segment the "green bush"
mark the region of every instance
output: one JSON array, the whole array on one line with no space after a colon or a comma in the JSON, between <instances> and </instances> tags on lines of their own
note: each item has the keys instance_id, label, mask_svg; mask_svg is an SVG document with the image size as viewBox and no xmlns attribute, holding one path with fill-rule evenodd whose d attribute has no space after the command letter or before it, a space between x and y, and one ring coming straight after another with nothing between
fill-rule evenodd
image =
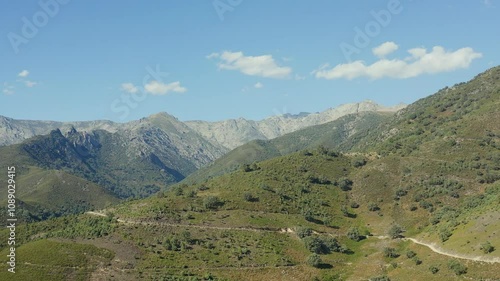
<instances>
[{"instance_id":1,"label":"green bush","mask_svg":"<svg viewBox=\"0 0 500 281\"><path fill-rule=\"evenodd\" d=\"M387 247L385 247L383 251L384 255L385 256L391 258L395 258L399 257L399 255L396 250L395 248Z\"/></svg>"},{"instance_id":2,"label":"green bush","mask_svg":"<svg viewBox=\"0 0 500 281\"><path fill-rule=\"evenodd\" d=\"M395 239L401 237L402 232L403 234L403 229L400 225L396 224L392 224L388 232L388 234L391 239Z\"/></svg>"},{"instance_id":3,"label":"green bush","mask_svg":"<svg viewBox=\"0 0 500 281\"><path fill-rule=\"evenodd\" d=\"M321 266L322 262L322 261L321 257L317 254L313 254L309 256L308 256L306 260L306 263L311 266L317 268Z\"/></svg>"},{"instance_id":4,"label":"green bush","mask_svg":"<svg viewBox=\"0 0 500 281\"><path fill-rule=\"evenodd\" d=\"M300 227L296 229L296 234L299 238L303 239L304 238L312 235L312 229L310 228L304 227Z\"/></svg>"},{"instance_id":5,"label":"green bush","mask_svg":"<svg viewBox=\"0 0 500 281\"><path fill-rule=\"evenodd\" d=\"M374 202L370 202L368 205L368 210L374 212L380 210L379 206L375 203Z\"/></svg>"},{"instance_id":6,"label":"green bush","mask_svg":"<svg viewBox=\"0 0 500 281\"><path fill-rule=\"evenodd\" d=\"M435 266L430 266L429 269L432 273L432 274L436 274L439 270L439 268Z\"/></svg>"},{"instance_id":7,"label":"green bush","mask_svg":"<svg viewBox=\"0 0 500 281\"><path fill-rule=\"evenodd\" d=\"M355 241L360 241L362 237L359 232L359 229L357 227L353 227L349 229L347 235L348 238Z\"/></svg>"},{"instance_id":8,"label":"green bush","mask_svg":"<svg viewBox=\"0 0 500 281\"><path fill-rule=\"evenodd\" d=\"M216 209L224 203L217 197L215 196L208 196L203 200L203 204L206 209Z\"/></svg>"},{"instance_id":9,"label":"green bush","mask_svg":"<svg viewBox=\"0 0 500 281\"><path fill-rule=\"evenodd\" d=\"M416 256L416 253L410 250L411 251L407 251L406 254L407 258L412 258Z\"/></svg>"},{"instance_id":10,"label":"green bush","mask_svg":"<svg viewBox=\"0 0 500 281\"><path fill-rule=\"evenodd\" d=\"M481 245L480 249L486 254L493 252L495 249L489 241L484 242L486 243L481 244Z\"/></svg>"},{"instance_id":11,"label":"green bush","mask_svg":"<svg viewBox=\"0 0 500 281\"><path fill-rule=\"evenodd\" d=\"M452 270L456 275L461 275L467 273L467 267L462 264L456 260L450 260L448 263L448 268Z\"/></svg>"}]
</instances>

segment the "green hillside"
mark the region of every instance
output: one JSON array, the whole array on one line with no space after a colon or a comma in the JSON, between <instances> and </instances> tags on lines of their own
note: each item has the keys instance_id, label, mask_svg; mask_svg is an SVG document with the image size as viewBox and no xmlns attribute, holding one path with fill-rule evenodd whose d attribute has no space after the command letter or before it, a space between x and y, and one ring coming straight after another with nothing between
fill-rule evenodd
<instances>
[{"instance_id":1,"label":"green hillside","mask_svg":"<svg viewBox=\"0 0 500 281\"><path fill-rule=\"evenodd\" d=\"M338 149L346 142L350 142L351 136L355 134L364 134L372 128L376 127L385 121L389 120L393 113L360 112L362 113L347 115L336 120L325 124L313 126L270 140L260 140L252 141L229 152L209 165L198 170L188 176L182 183L190 183L201 182L209 178L233 171L242 166L269 159L275 157L306 149L313 149L321 145L331 149Z\"/></svg>"},{"instance_id":2,"label":"green hillside","mask_svg":"<svg viewBox=\"0 0 500 281\"><path fill-rule=\"evenodd\" d=\"M409 280L499 280L500 246L500 213L498 209L500 186L500 125L499 121L500 85L500 66L479 75L468 83L461 83L415 103L394 116L343 135L331 130L311 128L311 139L326 140L315 143L306 139L300 145L300 136L273 143L254 142L251 151L259 151L258 157L279 153L284 155L243 166L232 172L200 182L180 184L146 199L128 201L101 211L22 225L18 228L20 249L42 239L73 239L78 244L85 243L109 250L121 256L99 269L107 278L113 280ZM325 144L328 139L334 145L339 134L343 140L339 147L344 153L323 145L305 149L299 146Z\"/></svg>"}]
</instances>

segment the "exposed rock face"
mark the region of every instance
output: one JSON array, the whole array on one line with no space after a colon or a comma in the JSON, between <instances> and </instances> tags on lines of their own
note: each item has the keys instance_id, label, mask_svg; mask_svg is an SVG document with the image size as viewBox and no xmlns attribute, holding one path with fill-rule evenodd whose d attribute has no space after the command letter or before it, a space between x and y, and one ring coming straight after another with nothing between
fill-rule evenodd
<instances>
[{"instance_id":1,"label":"exposed rock face","mask_svg":"<svg viewBox=\"0 0 500 281\"><path fill-rule=\"evenodd\" d=\"M407 105L401 104L391 107L385 107L377 104L371 101L363 101L365 102L346 104L318 113L292 115L288 114L277 116L273 116L260 121L247 120L242 118L238 119L234 119L217 122L193 121L187 121L186 124L193 129L215 144L219 144L229 149L233 149L252 140L259 139L265 140L272 139L297 130L307 127L326 123L332 121L349 114L372 111L377 112L383 111L394 112L405 107Z\"/></svg>"}]
</instances>

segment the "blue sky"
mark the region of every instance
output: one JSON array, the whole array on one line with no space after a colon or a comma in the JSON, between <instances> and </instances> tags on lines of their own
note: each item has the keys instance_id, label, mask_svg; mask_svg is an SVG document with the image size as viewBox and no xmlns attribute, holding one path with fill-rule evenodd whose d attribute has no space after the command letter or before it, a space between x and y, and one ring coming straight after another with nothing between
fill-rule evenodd
<instances>
[{"instance_id":1,"label":"blue sky","mask_svg":"<svg viewBox=\"0 0 500 281\"><path fill-rule=\"evenodd\" d=\"M16 1L0 0L0 115L21 119L59 120L64 121L106 119L121 122L137 119L162 111L168 112L182 120L221 120L231 118L261 119L274 114L322 111L342 104L370 99L385 105L411 102L434 93L440 88L471 79L477 74L500 63L500 4L499 0L441 1L396 0L352 1L219 0L199 1L134 1L62 0Z\"/></svg>"}]
</instances>

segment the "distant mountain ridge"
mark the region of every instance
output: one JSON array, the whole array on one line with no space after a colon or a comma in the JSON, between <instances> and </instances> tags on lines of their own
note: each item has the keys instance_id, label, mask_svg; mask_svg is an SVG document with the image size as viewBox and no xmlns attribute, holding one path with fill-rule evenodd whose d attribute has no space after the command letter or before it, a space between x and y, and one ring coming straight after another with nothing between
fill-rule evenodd
<instances>
[{"instance_id":1,"label":"distant mountain ridge","mask_svg":"<svg viewBox=\"0 0 500 281\"><path fill-rule=\"evenodd\" d=\"M301 113L297 115L286 114L274 116L258 121L248 120L242 118L216 122L194 121L190 121L184 122L190 127L199 133L213 143L218 144L230 149L233 149L246 143L253 140L269 140L307 127L324 124L335 120L346 115L363 112L395 112L405 107L405 104L400 104L390 107L386 107L369 100L361 102L345 104L317 113Z\"/></svg>"},{"instance_id":2,"label":"distant mountain ridge","mask_svg":"<svg viewBox=\"0 0 500 281\"><path fill-rule=\"evenodd\" d=\"M85 131L102 130L112 133L130 130L149 120L156 120L155 124L160 125L162 120L170 124L169 128L181 128L185 131L191 130L199 134L213 145L226 152L250 141L258 139L267 140L307 127L327 123L349 114L368 111L396 111L405 107L404 103L391 107L381 106L372 101L363 102L346 104L317 113L301 113L297 115L286 114L278 116L272 116L259 121L247 120L243 118L213 122L201 121L189 121L183 122L165 112L159 113L137 120L124 123L120 123L104 120L69 122L26 120L18 120L6 117L0 115L0 146L16 144L34 136L49 134L51 130L59 129L63 132L70 131L72 127L81 132Z\"/></svg>"}]
</instances>

